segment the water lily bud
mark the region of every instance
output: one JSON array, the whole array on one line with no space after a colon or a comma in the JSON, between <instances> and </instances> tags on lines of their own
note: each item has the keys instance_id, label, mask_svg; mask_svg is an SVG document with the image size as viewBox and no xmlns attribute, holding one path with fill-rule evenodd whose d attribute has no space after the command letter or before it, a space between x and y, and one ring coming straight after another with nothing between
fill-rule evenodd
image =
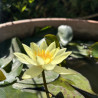
<instances>
[{"instance_id":1,"label":"water lily bud","mask_svg":"<svg viewBox=\"0 0 98 98\"><path fill-rule=\"evenodd\" d=\"M62 25L58 27L58 31L57 35L59 39L61 45L65 46L72 40L73 36L73 32L71 27L66 25Z\"/></svg>"}]
</instances>

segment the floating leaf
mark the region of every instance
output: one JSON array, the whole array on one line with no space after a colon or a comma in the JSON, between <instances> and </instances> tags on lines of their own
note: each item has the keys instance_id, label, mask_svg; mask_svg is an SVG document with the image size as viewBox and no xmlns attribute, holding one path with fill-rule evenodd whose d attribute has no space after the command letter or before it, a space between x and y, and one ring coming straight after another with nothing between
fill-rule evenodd
<instances>
[{"instance_id":1,"label":"floating leaf","mask_svg":"<svg viewBox=\"0 0 98 98\"><path fill-rule=\"evenodd\" d=\"M43 28L42 27L41 31L47 30L47 29L51 28L51 26L47 26Z\"/></svg>"},{"instance_id":2,"label":"floating leaf","mask_svg":"<svg viewBox=\"0 0 98 98\"><path fill-rule=\"evenodd\" d=\"M11 86L16 89L20 89L31 88L36 88L38 86L36 85L29 84L19 83L15 83Z\"/></svg>"},{"instance_id":3,"label":"floating leaf","mask_svg":"<svg viewBox=\"0 0 98 98\"><path fill-rule=\"evenodd\" d=\"M12 61L14 57L13 52L21 52L25 53L24 49L21 42L20 42L18 38L13 38L12 40L8 40L2 43L2 45L1 45L5 51L3 52L2 50L2 55L3 55L5 56L1 58L0 59L0 67L4 69L8 72L10 71L12 63L11 61ZM7 45L9 41L9 47L7 47L6 43ZM8 52L6 49L6 48L9 50ZM7 53L4 52L7 51ZM4 44L4 45L3 46L3 44ZM3 54L3 53L4 53L5 54ZM1 54L0 53L0 55L1 55Z\"/></svg>"},{"instance_id":4,"label":"floating leaf","mask_svg":"<svg viewBox=\"0 0 98 98\"><path fill-rule=\"evenodd\" d=\"M32 84L43 84L43 79L41 75L32 79L29 79L18 81L19 83ZM56 73L52 71L45 71L45 74L47 83L53 82L53 81L59 77L59 74Z\"/></svg>"},{"instance_id":5,"label":"floating leaf","mask_svg":"<svg viewBox=\"0 0 98 98\"><path fill-rule=\"evenodd\" d=\"M38 40L38 42L41 37L42 39L44 35L45 36L47 34L55 34L56 36L57 30L57 29L51 26L47 26L43 28L37 27L36 26L34 33L35 31L35 34L33 38L36 38L34 37L39 38Z\"/></svg>"},{"instance_id":6,"label":"floating leaf","mask_svg":"<svg viewBox=\"0 0 98 98\"><path fill-rule=\"evenodd\" d=\"M90 51L90 52L93 57L98 59L98 42L95 43L89 47Z\"/></svg>"},{"instance_id":7,"label":"floating leaf","mask_svg":"<svg viewBox=\"0 0 98 98\"><path fill-rule=\"evenodd\" d=\"M75 87L76 87L92 94L96 94L92 91L89 81L85 77L79 73L73 70L73 72L76 72L76 74L75 75L61 75L63 79L63 78L69 80L75 83L70 85L76 86ZM70 83L69 84L70 84Z\"/></svg>"},{"instance_id":8,"label":"floating leaf","mask_svg":"<svg viewBox=\"0 0 98 98\"><path fill-rule=\"evenodd\" d=\"M43 92L32 90L28 90L28 92L25 90L18 90L11 87L13 86L8 86L4 87L0 87L0 98L46 98L46 96L45 92Z\"/></svg>"},{"instance_id":9,"label":"floating leaf","mask_svg":"<svg viewBox=\"0 0 98 98\"><path fill-rule=\"evenodd\" d=\"M72 51L72 52L71 56L75 58L85 58L83 57L88 56L88 50L83 48L85 47L82 45L80 45L76 43L69 43L68 46L68 50Z\"/></svg>"},{"instance_id":10,"label":"floating leaf","mask_svg":"<svg viewBox=\"0 0 98 98\"><path fill-rule=\"evenodd\" d=\"M6 78L5 80L0 82L0 85L3 85L11 83L16 80L16 77L19 76L22 70L23 65L18 61L16 61L18 60L14 58L13 52L24 52L23 46L22 45L18 38L14 38L11 40L10 41L9 45L10 43L9 48L10 52L8 57L6 58L0 58L2 59L1 68ZM4 47L5 50L7 48L6 45ZM5 44L7 43L9 43L5 41ZM7 53L6 54L7 56Z\"/></svg>"},{"instance_id":11,"label":"floating leaf","mask_svg":"<svg viewBox=\"0 0 98 98\"><path fill-rule=\"evenodd\" d=\"M66 98L70 97L68 98L75 98L73 97L78 98L84 98L84 96L74 89L71 85L73 85L75 87L79 88L79 89L89 93L92 95L96 95L92 90L88 80L83 76L79 73L73 70L72 71L77 74L73 75L62 75L55 81L49 84L48 85L49 92L50 92L55 95L56 95L61 92L64 97Z\"/></svg>"},{"instance_id":12,"label":"floating leaf","mask_svg":"<svg viewBox=\"0 0 98 98\"><path fill-rule=\"evenodd\" d=\"M58 40L56 36L52 34L48 34L44 36L47 43L49 45L53 42L55 41L56 45L56 47L60 47L59 41Z\"/></svg>"},{"instance_id":13,"label":"floating leaf","mask_svg":"<svg viewBox=\"0 0 98 98\"><path fill-rule=\"evenodd\" d=\"M0 67L3 68L7 66L9 64L10 64L14 56L13 57L13 52L11 47L10 47L8 52L10 53L6 53L4 57L0 58ZM8 48L4 46L4 49L6 51L5 49ZM3 51L2 54L4 53Z\"/></svg>"},{"instance_id":14,"label":"floating leaf","mask_svg":"<svg viewBox=\"0 0 98 98\"><path fill-rule=\"evenodd\" d=\"M48 88L49 92L56 96L60 93L64 96L61 98L83 98L85 97L71 87L70 85L65 82L63 82L59 80L56 81L55 80L53 84L48 84Z\"/></svg>"},{"instance_id":15,"label":"floating leaf","mask_svg":"<svg viewBox=\"0 0 98 98\"><path fill-rule=\"evenodd\" d=\"M3 85L11 83L16 80L16 77L19 76L22 70L23 65L18 61L14 61L16 62L11 66L13 66L11 72L10 73L6 73L2 68L4 74L5 74L6 79L5 80L0 82L0 85Z\"/></svg>"},{"instance_id":16,"label":"floating leaf","mask_svg":"<svg viewBox=\"0 0 98 98\"><path fill-rule=\"evenodd\" d=\"M15 37L14 39L13 37L11 44L12 42L12 46L13 52L21 52L25 53L25 51L22 45L22 44L19 39Z\"/></svg>"}]
</instances>

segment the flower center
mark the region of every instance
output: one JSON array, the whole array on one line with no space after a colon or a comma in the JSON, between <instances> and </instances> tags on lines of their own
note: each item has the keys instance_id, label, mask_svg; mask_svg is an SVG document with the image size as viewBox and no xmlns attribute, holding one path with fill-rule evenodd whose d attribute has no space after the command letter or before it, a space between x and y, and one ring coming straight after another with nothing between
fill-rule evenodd
<instances>
[{"instance_id":1,"label":"flower center","mask_svg":"<svg viewBox=\"0 0 98 98\"><path fill-rule=\"evenodd\" d=\"M52 55L49 51L45 52L45 50L41 49L43 50L38 50L40 51L34 53L36 54L34 55L39 56L44 59L44 60L46 64L51 62L52 60Z\"/></svg>"}]
</instances>

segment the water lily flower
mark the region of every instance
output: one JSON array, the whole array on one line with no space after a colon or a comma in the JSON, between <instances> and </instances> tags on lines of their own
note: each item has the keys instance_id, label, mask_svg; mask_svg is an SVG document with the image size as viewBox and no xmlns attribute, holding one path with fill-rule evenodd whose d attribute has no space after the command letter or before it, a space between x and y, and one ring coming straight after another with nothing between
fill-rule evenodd
<instances>
[{"instance_id":1,"label":"water lily flower","mask_svg":"<svg viewBox=\"0 0 98 98\"><path fill-rule=\"evenodd\" d=\"M58 47L57 49L56 46L55 42L52 42L48 47L47 45L45 41L39 46L35 43L34 42L30 43L30 47L26 46L28 45L23 44L23 46L27 54L28 55L21 53L14 53L15 55L19 60L21 62L25 64L28 64L26 65L30 68L25 71L23 77L22 75L22 79L26 79L33 78L39 75L40 75L43 70L51 70L57 73L62 74L70 74L70 71L67 69L63 67L58 66L56 65L62 62L62 61L68 57L71 53L69 50L69 52L65 52L66 50L66 48L61 49Z\"/></svg>"}]
</instances>

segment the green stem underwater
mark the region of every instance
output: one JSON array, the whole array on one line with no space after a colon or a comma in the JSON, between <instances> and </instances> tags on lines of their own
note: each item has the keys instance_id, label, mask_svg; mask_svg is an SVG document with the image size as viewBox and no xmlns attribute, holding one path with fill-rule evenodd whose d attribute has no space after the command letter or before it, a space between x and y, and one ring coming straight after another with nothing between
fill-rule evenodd
<instances>
[{"instance_id":1,"label":"green stem underwater","mask_svg":"<svg viewBox=\"0 0 98 98\"><path fill-rule=\"evenodd\" d=\"M45 75L45 74L44 70L42 73L43 81L46 93L47 97L47 98L51 98L49 96L49 92L47 87Z\"/></svg>"}]
</instances>

